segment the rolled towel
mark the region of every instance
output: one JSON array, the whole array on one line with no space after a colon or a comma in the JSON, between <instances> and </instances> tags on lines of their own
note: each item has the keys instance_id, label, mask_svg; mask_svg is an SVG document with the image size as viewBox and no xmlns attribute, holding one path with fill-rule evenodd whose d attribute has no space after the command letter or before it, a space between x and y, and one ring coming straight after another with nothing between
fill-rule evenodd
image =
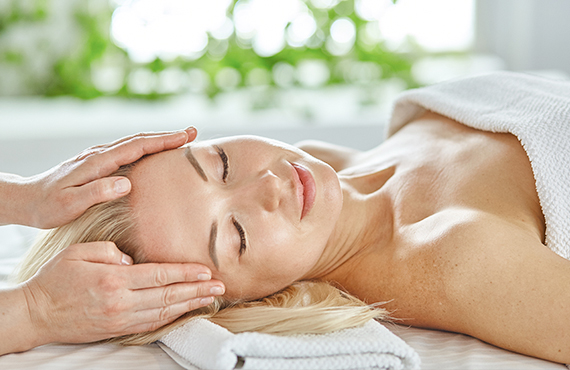
<instances>
[{"instance_id":1,"label":"rolled towel","mask_svg":"<svg viewBox=\"0 0 570 370\"><path fill-rule=\"evenodd\" d=\"M234 334L222 327L204 319L195 319L161 338L159 344L174 360L187 369L219 370L230 369L392 369L420 369L420 359L417 353L403 341L378 322L371 320L361 327L346 329L326 334L310 334L282 336L252 332Z\"/></svg>"}]
</instances>

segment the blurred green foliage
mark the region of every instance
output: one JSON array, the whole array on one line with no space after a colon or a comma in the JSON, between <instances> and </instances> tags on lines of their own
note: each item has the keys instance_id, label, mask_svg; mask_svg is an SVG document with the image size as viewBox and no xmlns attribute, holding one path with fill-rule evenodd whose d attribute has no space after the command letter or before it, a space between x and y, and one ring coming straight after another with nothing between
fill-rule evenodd
<instances>
[{"instance_id":1,"label":"blurred green foliage","mask_svg":"<svg viewBox=\"0 0 570 370\"><path fill-rule=\"evenodd\" d=\"M353 83L341 71L343 63L350 61L374 62L381 72L379 79L399 78L408 87L418 86L411 74L412 59L407 55L391 51L381 42L369 46L359 42L359 33L367 22L358 17L354 11L354 0L343 0L329 10L315 8L309 1L306 3L319 25L319 31L327 37L332 23L342 14L354 22L357 34L354 46L346 55L336 56L328 52L323 43L316 47L292 47L288 45L280 52L270 57L262 57L255 53L252 48L243 47L238 41L235 32L228 40L227 51L222 59L207 53L195 60L186 60L182 58L166 61L159 59L143 64L136 63L128 59L127 53L112 42L109 31L113 9L111 5L97 7L95 11L84 1L69 2L73 6L74 22L81 41L73 50L58 56L51 66L48 78L36 81L28 81L34 94L49 96L65 95L88 99L109 95L150 99L158 99L173 94L154 91L142 94L131 90L128 83L129 73L136 69L144 68L156 74L173 67L185 71L196 68L204 70L213 82L219 70L230 66L240 73L241 77L238 87L246 86L246 75L253 69L260 68L266 70L269 76L277 63L284 62L294 66L305 60L321 60L329 67L330 75L326 85ZM11 27L20 27L25 24L45 22L51 14L50 0L35 0L26 2L27 6L23 7L20 0L7 0L11 3L0 12L0 39ZM99 90L93 80L93 70L105 60L118 60L116 67L122 70L122 86L112 92ZM0 61L7 63L23 64L27 56L13 48L6 50L0 50ZM214 83L210 83L204 92L212 98L222 90ZM268 85L277 86L272 78ZM218 41L210 36L210 44ZM229 8L230 13L237 0Z\"/></svg>"},{"instance_id":2,"label":"blurred green foliage","mask_svg":"<svg viewBox=\"0 0 570 370\"><path fill-rule=\"evenodd\" d=\"M47 15L47 0L36 0L31 9L22 6L22 3L18 1L11 1L8 9L0 13L0 32L2 32L12 25L21 22L35 22L44 20Z\"/></svg>"}]
</instances>

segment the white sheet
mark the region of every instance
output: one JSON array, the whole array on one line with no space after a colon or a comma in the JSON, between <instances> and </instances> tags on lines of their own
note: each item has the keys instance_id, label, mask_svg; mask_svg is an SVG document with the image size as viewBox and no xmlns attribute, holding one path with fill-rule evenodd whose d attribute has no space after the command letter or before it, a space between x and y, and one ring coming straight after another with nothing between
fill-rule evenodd
<instances>
[{"instance_id":1,"label":"white sheet","mask_svg":"<svg viewBox=\"0 0 570 370\"><path fill-rule=\"evenodd\" d=\"M165 370L180 370L184 369L173 360L156 344L143 346L125 347L108 344L98 344L68 345L60 344L58 345L47 345L22 353L5 355L0 357L0 369L9 369L18 370L23 369L60 370L109 369Z\"/></svg>"},{"instance_id":2,"label":"white sheet","mask_svg":"<svg viewBox=\"0 0 570 370\"><path fill-rule=\"evenodd\" d=\"M521 355L497 348L465 335L393 325L388 327L418 352L421 358L423 370L440 370L444 369L465 370L529 370L533 369L556 370L567 370L566 366ZM137 347L123 347L109 344L101 345L90 345L47 345L22 353L0 356L0 369L38 369L47 370L102 369L179 370L184 369L155 344Z\"/></svg>"},{"instance_id":3,"label":"white sheet","mask_svg":"<svg viewBox=\"0 0 570 370\"><path fill-rule=\"evenodd\" d=\"M465 370L479 370L483 369L496 370L516 369L525 370L535 369L554 370L568 370L565 365L522 355L505 350L483 342L477 339L462 334L416 328L390 324L389 329L401 338L417 351L422 361L422 370L460 369Z\"/></svg>"}]
</instances>

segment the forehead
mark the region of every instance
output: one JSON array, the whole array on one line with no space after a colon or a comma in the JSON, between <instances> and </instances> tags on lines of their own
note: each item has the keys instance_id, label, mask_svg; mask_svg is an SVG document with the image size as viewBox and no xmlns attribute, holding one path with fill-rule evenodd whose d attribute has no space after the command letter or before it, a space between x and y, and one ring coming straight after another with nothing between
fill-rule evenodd
<instances>
[{"instance_id":1,"label":"forehead","mask_svg":"<svg viewBox=\"0 0 570 370\"><path fill-rule=\"evenodd\" d=\"M138 237L139 243L147 260L154 262L186 262L182 246L193 240L197 243L202 241L199 234L194 233L192 239L186 238L186 233L206 227L205 218L194 218L191 214L205 212L205 201L198 202L200 194L200 182L203 182L184 155L185 148L159 153L145 158L133 169L131 176L132 182L131 202L135 221L135 231Z\"/></svg>"}]
</instances>

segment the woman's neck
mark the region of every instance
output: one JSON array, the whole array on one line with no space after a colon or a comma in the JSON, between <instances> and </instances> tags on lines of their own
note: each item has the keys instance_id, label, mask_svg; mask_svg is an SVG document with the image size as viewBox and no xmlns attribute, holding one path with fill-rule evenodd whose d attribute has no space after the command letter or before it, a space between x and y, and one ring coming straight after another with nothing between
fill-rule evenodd
<instances>
[{"instance_id":1,"label":"woman's neck","mask_svg":"<svg viewBox=\"0 0 570 370\"><path fill-rule=\"evenodd\" d=\"M315 266L304 278L331 281L342 281L344 276L350 274L352 262L373 248L377 250L386 246L391 242L393 231L393 216L391 199L386 191L383 191L383 186L392 176L395 172L395 165L375 171L353 171L348 175L338 174L343 194L343 207L339 218L321 257Z\"/></svg>"}]
</instances>

